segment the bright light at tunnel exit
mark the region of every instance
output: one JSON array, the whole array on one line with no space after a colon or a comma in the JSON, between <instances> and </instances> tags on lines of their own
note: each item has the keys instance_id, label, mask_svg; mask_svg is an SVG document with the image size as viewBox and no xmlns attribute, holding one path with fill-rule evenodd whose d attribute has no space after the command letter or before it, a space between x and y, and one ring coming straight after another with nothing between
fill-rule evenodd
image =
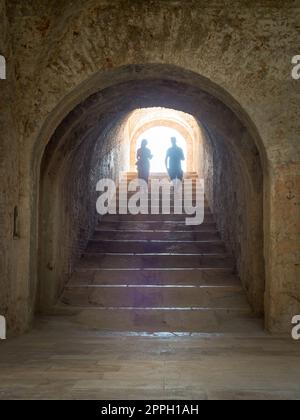
<instances>
[{"instance_id":1,"label":"bright light at tunnel exit","mask_svg":"<svg viewBox=\"0 0 300 420\"><path fill-rule=\"evenodd\" d=\"M145 139L148 141L148 148L152 151L153 158L151 161L151 173L155 173L166 172L165 159L167 151L171 146L171 137L176 137L177 141L177 145L182 148L184 153L185 159L182 163L182 168L185 173L186 171L187 147L185 138L176 130L174 129L162 126L157 126L147 130L140 135L137 142L137 152L138 148L140 148L142 140Z\"/></svg>"}]
</instances>

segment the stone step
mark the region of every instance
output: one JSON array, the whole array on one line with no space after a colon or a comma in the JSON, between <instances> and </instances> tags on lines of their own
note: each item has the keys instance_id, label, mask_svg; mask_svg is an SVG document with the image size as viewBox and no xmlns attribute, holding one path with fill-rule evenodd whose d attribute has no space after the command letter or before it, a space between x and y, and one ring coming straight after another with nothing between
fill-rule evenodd
<instances>
[{"instance_id":1,"label":"stone step","mask_svg":"<svg viewBox=\"0 0 300 420\"><path fill-rule=\"evenodd\" d=\"M149 199L151 196L151 191L155 191L156 194L162 195L163 190L170 191L172 198L174 193L174 192L178 192L180 187L182 187L182 191L191 191L195 192L198 188L198 191L203 191L203 185L195 180L190 180L189 182L185 182L179 187L174 187L173 185L169 184L154 185L151 183L149 183L146 189L144 185L140 186L142 185L136 183L132 184L129 192L129 185L132 181L125 182L116 186L115 192L116 191L118 197L120 189L124 194L124 190L127 191L128 196L131 196L135 194L143 188L144 188L144 192L148 193Z\"/></svg>"},{"instance_id":2,"label":"stone step","mask_svg":"<svg viewBox=\"0 0 300 420\"><path fill-rule=\"evenodd\" d=\"M258 329L262 329L262 321L256 318L252 315L251 310L245 309L239 309L217 308L212 309L204 308L189 309L173 308L128 308L124 309L116 308L78 308L60 304L50 313L53 315L69 315L68 319L78 325L84 325L99 331L116 332L143 332L147 333L166 332L164 333L173 332L202 333L231 334L256 333Z\"/></svg>"},{"instance_id":3,"label":"stone step","mask_svg":"<svg viewBox=\"0 0 300 420\"><path fill-rule=\"evenodd\" d=\"M77 325L82 324L100 331L117 332L134 332L232 333L243 334L244 330L256 332L262 322L254 317L236 272L234 259L226 253L225 244L221 239L212 213L206 199L204 200L205 220L201 225L187 225L185 220L189 215L174 215L174 195L171 193L171 214L166 215L162 214L161 193L154 203L159 214L137 215L107 215L101 218L84 254L64 291L54 313L68 315ZM121 200L116 196L117 208L121 205L128 204L128 200ZM150 191L147 197L149 210L153 205ZM190 173L194 186L197 178L197 173ZM165 178L167 174L152 174L157 178ZM195 189L189 188L195 203ZM129 178L136 179L137 173L130 173ZM135 192L129 192L128 197L132 196Z\"/></svg>"},{"instance_id":4,"label":"stone step","mask_svg":"<svg viewBox=\"0 0 300 420\"><path fill-rule=\"evenodd\" d=\"M179 188L175 188L171 185L166 185L164 190L163 186L157 187L159 186L153 186L150 184L145 188L137 185L133 187L131 191L128 190L128 184L124 183L124 184L117 186L115 190L116 192L116 196L118 199L120 190L121 190L124 195L124 190L127 191L127 196L130 197L141 191L142 192L147 195L150 200L151 196L151 192L154 191L156 196L162 196L163 192L170 191L170 196L174 198L174 193L180 192ZM182 187L182 192L186 191L187 192L193 192L194 197L197 190L198 191L203 191L202 186L195 181L189 183L185 183ZM206 204L209 204L207 200L204 195L204 200Z\"/></svg>"},{"instance_id":5,"label":"stone step","mask_svg":"<svg viewBox=\"0 0 300 420\"><path fill-rule=\"evenodd\" d=\"M175 214L139 214L135 215L129 214L125 215L116 214L112 215L107 215L103 217L102 222L113 222L132 221L130 222L144 221L159 222L164 221L168 222L169 221L173 221L185 223L185 218L195 217L190 215L184 214L179 215ZM214 219L213 215L209 214L205 214L204 223L213 223Z\"/></svg>"},{"instance_id":6,"label":"stone step","mask_svg":"<svg viewBox=\"0 0 300 420\"><path fill-rule=\"evenodd\" d=\"M81 268L195 268L199 267L206 268L234 268L234 263L233 258L226 254L174 254L120 254L98 253L85 253L79 263Z\"/></svg>"},{"instance_id":7,"label":"stone step","mask_svg":"<svg viewBox=\"0 0 300 420\"><path fill-rule=\"evenodd\" d=\"M172 215L176 214L178 215L187 216L191 213L195 213L196 205L194 202L193 206L190 210L190 206L187 210L184 207L180 208L175 208L173 202L169 204L170 206L163 209L161 201L158 205L156 202L153 204L149 203L144 208L143 206L143 211L147 211L147 214L152 216L159 215L168 214ZM116 214L124 215L124 213L130 215L135 214L137 207L134 205L130 205L126 202L121 202L121 204L117 201L116 205L113 204L108 207L109 214L112 215ZM206 216L214 217L210 209L205 207L204 209L200 209L204 212L205 217ZM140 206L138 206L139 213L141 213Z\"/></svg>"},{"instance_id":8,"label":"stone step","mask_svg":"<svg viewBox=\"0 0 300 420\"><path fill-rule=\"evenodd\" d=\"M159 176L157 177L150 177L149 180L148 185L150 188L152 180L153 181L165 181L165 180L169 181L173 188L173 184L170 179L166 176ZM120 185L128 185L129 183L138 179L137 175L134 176L130 177L129 176L126 180L125 178L121 180L121 181L117 183L118 187ZM182 182L189 181L193 183L191 184L195 184L198 180L198 183L200 180L201 179L195 176L191 176L189 177L185 177Z\"/></svg>"},{"instance_id":9,"label":"stone step","mask_svg":"<svg viewBox=\"0 0 300 420\"><path fill-rule=\"evenodd\" d=\"M148 188L148 193L145 194L145 196L148 200L148 201L152 200L161 201L163 196L162 190L160 190L159 194L155 194L155 197L152 197L151 191L152 191L151 187ZM190 197L194 200L197 198L195 186L187 186L184 188L184 192L186 192L190 194L186 199L186 200L191 198ZM121 196L121 198L123 201L136 195L139 190L134 190L136 191L127 191L127 195ZM120 195L119 193L120 187L116 188L116 196L113 198L120 199ZM172 188L170 191L170 198L174 203L174 191ZM204 203L207 208L208 206L208 202L204 199ZM183 203L184 201L184 195L183 197ZM168 196L166 196L167 200Z\"/></svg>"},{"instance_id":10,"label":"stone step","mask_svg":"<svg viewBox=\"0 0 300 420\"><path fill-rule=\"evenodd\" d=\"M158 240L179 241L207 241L220 240L220 234L216 231L199 232L187 231L160 231L150 230L146 231L114 230L103 230L101 231L96 231L91 239L96 240L138 240L142 239L148 241Z\"/></svg>"},{"instance_id":11,"label":"stone step","mask_svg":"<svg viewBox=\"0 0 300 420\"><path fill-rule=\"evenodd\" d=\"M162 193L157 196L152 197L150 193L144 199L144 201L148 201L149 205L151 203L158 205L162 203ZM121 196L120 198L119 194L118 194L111 199L115 199L116 203L122 202L121 203L123 204L127 202L128 203L129 202L129 198L133 196L136 193L132 192L129 192L127 196ZM174 201L174 195L172 193L170 196L170 204L174 206L174 202L178 205L180 204L184 205L185 204L184 197L180 202L176 197L176 201ZM205 199L203 203L205 208L205 209L209 210L210 208L209 204ZM192 204L194 205L196 203L195 198L195 196L193 196ZM186 204L189 204L189 201L186 201Z\"/></svg>"},{"instance_id":12,"label":"stone step","mask_svg":"<svg viewBox=\"0 0 300 420\"><path fill-rule=\"evenodd\" d=\"M138 285L134 286L120 286L116 287L110 286L78 286L70 285L65 288L61 301L68 305L88 307L88 306L113 307L157 308L166 307L170 307L174 308L178 307L185 308L197 307L212 308L222 308L249 309L247 300L241 286L233 287L225 287L221 286L215 287L183 286L142 286Z\"/></svg>"},{"instance_id":13,"label":"stone step","mask_svg":"<svg viewBox=\"0 0 300 420\"><path fill-rule=\"evenodd\" d=\"M111 285L115 286L122 285L163 285L216 286L240 286L240 281L232 269L203 269L199 268L189 269L113 269L83 269L76 270L71 279L69 285Z\"/></svg>"},{"instance_id":14,"label":"stone step","mask_svg":"<svg viewBox=\"0 0 300 420\"><path fill-rule=\"evenodd\" d=\"M186 222L174 221L158 221L148 220L143 222L141 221L118 221L110 220L112 221L107 221L103 218L101 222L96 226L96 232L102 231L113 230L123 230L138 231L140 232L146 230L163 230L173 232L178 231L193 232L195 233L217 231L216 223L203 223L200 225L193 226L184 224Z\"/></svg>"},{"instance_id":15,"label":"stone step","mask_svg":"<svg viewBox=\"0 0 300 420\"><path fill-rule=\"evenodd\" d=\"M187 177L189 178L184 178L183 182L183 186L196 185L196 184L201 185L200 183L200 179L196 177ZM175 187L176 188L172 182L167 178L167 177L164 176L160 177L155 177L149 178L148 187L150 189L153 181L163 181L168 180L169 184L172 189ZM127 186L133 181L137 181L137 176L133 177L131 177L126 180L124 179L120 181L122 182L117 183L117 188L121 187Z\"/></svg>"},{"instance_id":16,"label":"stone step","mask_svg":"<svg viewBox=\"0 0 300 420\"><path fill-rule=\"evenodd\" d=\"M155 241L135 240L131 241L127 240L113 240L109 241L99 240L91 240L88 245L86 251L88 253L178 253L182 254L199 253L203 252L206 253L225 253L225 246L223 241L206 241L198 242L194 241L190 242L178 241L177 242L171 241Z\"/></svg>"},{"instance_id":17,"label":"stone step","mask_svg":"<svg viewBox=\"0 0 300 420\"><path fill-rule=\"evenodd\" d=\"M162 211L162 204L163 204L161 199L148 199L147 202L148 205L148 209L155 208L156 211ZM121 205L123 207L129 209L129 200L124 199L120 200L117 197L116 202L116 207L118 211ZM204 210L205 214L212 214L210 207L208 205L204 205ZM170 209L173 214L174 212L174 207L175 209L174 201L172 198L170 201ZM180 208L182 209L182 213L185 213L184 204L183 202ZM196 206L196 202L194 200L191 204L195 207Z\"/></svg>"},{"instance_id":18,"label":"stone step","mask_svg":"<svg viewBox=\"0 0 300 420\"><path fill-rule=\"evenodd\" d=\"M161 172L159 173L151 173L149 179L161 179L168 178L168 174L165 172ZM190 171L184 173L184 179L198 178L198 176L197 172ZM136 179L138 175L139 174L135 171L133 172L127 172L124 176L124 178L127 177L127 179Z\"/></svg>"},{"instance_id":19,"label":"stone step","mask_svg":"<svg viewBox=\"0 0 300 420\"><path fill-rule=\"evenodd\" d=\"M147 206L150 210L151 205L157 208L161 209L164 201L169 204L171 209L174 209L175 206L183 209L186 207L190 208L191 206L195 207L197 204L198 206L202 205L206 213L208 212L211 213L211 209L209 205L205 202L198 200L195 194L191 195L193 196L187 198L186 203L184 200L180 201L174 199L173 195L164 199L161 195L153 198L149 195L143 198L143 204ZM126 208L127 204L127 208L136 206L137 198L132 198L134 194L130 194L127 196L119 198L119 196L112 198L110 204L109 208L112 208L115 204L118 209L121 205Z\"/></svg>"}]
</instances>

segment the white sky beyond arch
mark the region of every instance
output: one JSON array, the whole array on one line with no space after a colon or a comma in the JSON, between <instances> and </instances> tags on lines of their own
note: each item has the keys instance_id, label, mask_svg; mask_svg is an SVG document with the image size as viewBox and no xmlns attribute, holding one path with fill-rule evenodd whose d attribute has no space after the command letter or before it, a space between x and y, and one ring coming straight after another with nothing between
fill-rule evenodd
<instances>
[{"instance_id":1,"label":"white sky beyond arch","mask_svg":"<svg viewBox=\"0 0 300 420\"><path fill-rule=\"evenodd\" d=\"M151 151L153 155L153 159L151 161L151 173L166 172L165 163L165 159L167 150L171 147L171 137L177 137L177 145L182 148L185 156L187 160L187 148L186 141L182 135L176 130L172 128L161 126L157 126L149 129L142 133L139 137L137 143L137 150L141 145L141 141L144 139L148 140L148 147ZM182 164L183 171L186 172L186 160Z\"/></svg>"}]
</instances>

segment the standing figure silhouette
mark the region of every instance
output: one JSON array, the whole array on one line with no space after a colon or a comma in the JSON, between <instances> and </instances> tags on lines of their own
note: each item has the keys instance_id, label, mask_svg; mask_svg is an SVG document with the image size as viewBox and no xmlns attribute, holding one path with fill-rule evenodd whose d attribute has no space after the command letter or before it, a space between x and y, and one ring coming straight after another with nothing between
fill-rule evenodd
<instances>
[{"instance_id":1,"label":"standing figure silhouette","mask_svg":"<svg viewBox=\"0 0 300 420\"><path fill-rule=\"evenodd\" d=\"M183 151L180 147L177 146L177 141L175 137L171 138L172 147L168 149L165 161L165 163L169 176L172 181L177 179L182 181L183 179L183 172L181 164L185 159Z\"/></svg>"},{"instance_id":2,"label":"standing figure silhouette","mask_svg":"<svg viewBox=\"0 0 300 420\"><path fill-rule=\"evenodd\" d=\"M147 148L148 141L144 139L143 141L142 139L141 147L138 149L137 154L137 160L136 164L138 172L138 178L143 180L147 182L148 183L150 172L150 161L153 157L149 148Z\"/></svg>"}]
</instances>

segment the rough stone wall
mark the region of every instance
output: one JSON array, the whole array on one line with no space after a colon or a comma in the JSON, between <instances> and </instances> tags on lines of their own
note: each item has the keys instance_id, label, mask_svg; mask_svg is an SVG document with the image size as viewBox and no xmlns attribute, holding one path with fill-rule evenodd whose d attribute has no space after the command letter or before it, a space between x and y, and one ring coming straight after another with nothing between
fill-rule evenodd
<instances>
[{"instance_id":1,"label":"rough stone wall","mask_svg":"<svg viewBox=\"0 0 300 420\"><path fill-rule=\"evenodd\" d=\"M256 257L263 254L263 238L262 234L263 216L262 208L256 204L262 202L263 189L262 188L263 178L260 165L257 165L257 179L254 184L256 190L248 183L240 161L234 153L221 138L212 138L206 131L204 144L205 192L216 219L222 238L226 243L229 252L234 255L236 262L236 268L254 311L258 314L264 314L264 297L265 285L263 280L265 276L263 260ZM240 132L241 139L244 134Z\"/></svg>"},{"instance_id":2,"label":"rough stone wall","mask_svg":"<svg viewBox=\"0 0 300 420\"><path fill-rule=\"evenodd\" d=\"M2 292L0 295L0 313L3 315L7 315L10 290L8 282L10 277L7 272L7 264L5 252L5 243L11 233L9 230L9 224L7 220L7 193L6 191L7 183L1 182L0 211L0 270L1 275L0 280L0 289ZM0 138L0 171L1 181L5 179L4 177L6 166L5 156L6 156L5 150L8 141L4 142L5 137L11 134L5 124L5 119L8 118L11 120L11 116L10 109L6 109L9 102L10 94L10 89L8 85L4 86L4 81L0 79L0 91L1 95L0 104L0 125L1 129ZM5 4L4 0L0 0L0 27L2 28L0 36L0 53L5 56L8 52L7 45L9 45L8 36L8 28Z\"/></svg>"},{"instance_id":3,"label":"rough stone wall","mask_svg":"<svg viewBox=\"0 0 300 420\"><path fill-rule=\"evenodd\" d=\"M15 102L13 108L14 119L19 123L19 149L12 147L4 151L3 161L18 163L18 152L22 157L18 171L10 170L12 184L19 187L21 192L18 198L21 240L14 245L16 249L7 249L5 258L9 262L10 270L5 273L6 283L11 285L15 282L24 289L24 301L18 303L18 319L13 328L22 329L32 308L32 302L28 300L29 279L35 279L33 257L36 252L34 222L37 184L33 161L41 158L43 148L42 139L49 138L56 127L47 124L51 115L57 126L70 110L89 95L97 86L83 85L100 72L126 65L155 63L172 65L195 72L207 79L206 88L232 107L237 112L244 115L245 121L254 137L259 138L258 146L264 169L265 200L264 213L265 222L266 300L267 325L269 329L285 331L290 330L290 317L299 310L299 274L299 190L300 154L299 137L300 131L298 82L291 79L291 57L298 53L299 37L299 2L290 0L251 2L246 0L226 1L185 0L183 8L182 2L158 0L143 2L136 0L45 1L41 0L22 1L10 0L7 4L11 30L16 79ZM11 212L11 204L17 196L10 192L11 203L4 203L7 212ZM12 133L9 115L5 120L6 128ZM11 219L5 219L5 230L9 230ZM138 70L133 77L139 77Z\"/></svg>"},{"instance_id":4,"label":"rough stone wall","mask_svg":"<svg viewBox=\"0 0 300 420\"><path fill-rule=\"evenodd\" d=\"M265 256L266 268L270 273L266 289L266 306L271 309L267 314L267 320L271 330L278 331L284 330L283 325L290 326L291 318L291 314L300 314L300 249L299 245L300 241L300 166L296 154L295 158L288 161L276 167L270 176L272 180L272 185L270 202L275 204L276 209L272 213L272 217L269 228L267 232L273 240L268 242ZM300 131L296 137L299 143L300 135Z\"/></svg>"},{"instance_id":5,"label":"rough stone wall","mask_svg":"<svg viewBox=\"0 0 300 420\"><path fill-rule=\"evenodd\" d=\"M16 260L19 250L18 238L14 238L14 233L18 234L18 220L16 217L18 209L14 210L18 206L19 198L19 170L18 161L19 157L18 128L17 121L14 113L16 80L15 79L15 62L12 47L12 42L9 23L6 11L6 5L4 0L0 0L0 53L6 58L7 68L6 80L0 80L0 314L5 316L7 320L8 328L13 327L17 332L23 330L28 323L28 316L24 315L21 319L17 309L23 305L28 293L28 284L20 282ZM14 230L14 219L16 225Z\"/></svg>"},{"instance_id":6,"label":"rough stone wall","mask_svg":"<svg viewBox=\"0 0 300 420\"><path fill-rule=\"evenodd\" d=\"M204 140L203 143L203 175L205 183L205 194L207 199L210 206L213 211L215 210L214 201L214 146L212 140L207 132L206 133L202 127L202 135Z\"/></svg>"},{"instance_id":7,"label":"rough stone wall","mask_svg":"<svg viewBox=\"0 0 300 420\"><path fill-rule=\"evenodd\" d=\"M39 311L45 312L55 303L63 288L73 272L91 236L100 217L96 211L96 202L99 194L96 190L97 182L103 178L113 179L117 183L127 161L121 158L127 154L123 144L125 123L121 120L113 124L107 124L104 120L97 129L90 132L85 125L85 130L79 129L76 125L69 132L67 124L58 131L56 140L62 136L64 140L63 151L58 141L56 151L50 144L45 153L41 176L43 180L41 191L42 200L40 210L42 222L40 229L40 255L39 276L41 280L38 303ZM64 137L64 130L68 131Z\"/></svg>"}]
</instances>

